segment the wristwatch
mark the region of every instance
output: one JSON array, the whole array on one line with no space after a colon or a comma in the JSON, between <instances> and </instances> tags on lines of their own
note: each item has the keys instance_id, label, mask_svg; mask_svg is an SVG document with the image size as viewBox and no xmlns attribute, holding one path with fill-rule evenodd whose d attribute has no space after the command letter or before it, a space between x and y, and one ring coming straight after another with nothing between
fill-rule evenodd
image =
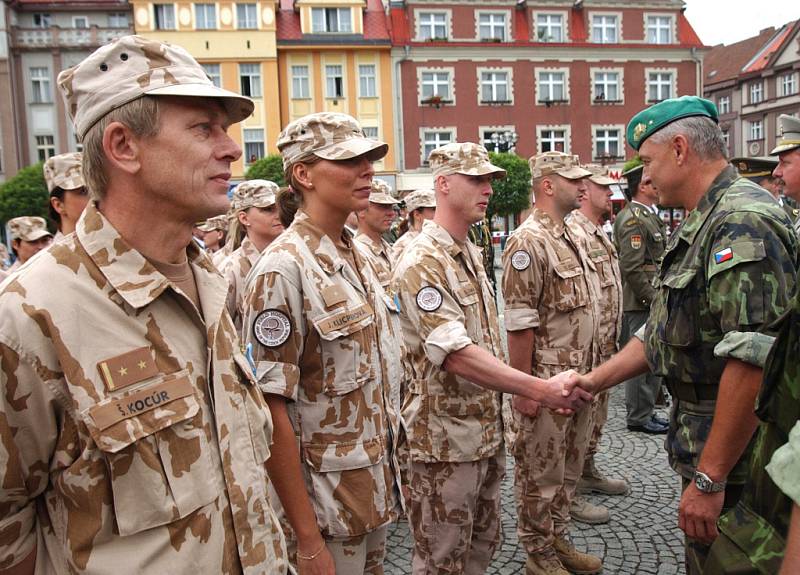
<instances>
[{"instance_id":1,"label":"wristwatch","mask_svg":"<svg viewBox=\"0 0 800 575\"><path fill-rule=\"evenodd\" d=\"M700 492L708 494L721 492L725 490L726 482L724 481L715 482L707 475L700 471L696 470L693 477L694 482L696 487Z\"/></svg>"}]
</instances>

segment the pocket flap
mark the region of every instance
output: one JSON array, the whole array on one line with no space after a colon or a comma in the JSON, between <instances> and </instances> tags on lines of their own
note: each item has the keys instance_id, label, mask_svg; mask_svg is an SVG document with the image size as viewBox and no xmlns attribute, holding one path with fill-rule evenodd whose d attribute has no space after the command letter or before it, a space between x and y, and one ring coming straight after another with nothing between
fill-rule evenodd
<instances>
[{"instance_id":1,"label":"pocket flap","mask_svg":"<svg viewBox=\"0 0 800 575\"><path fill-rule=\"evenodd\" d=\"M709 279L717 274L732 268L742 263L760 261L766 257L766 253L763 240L759 239L748 239L746 240L738 240L723 248L712 252L708 264L708 275Z\"/></svg>"},{"instance_id":2,"label":"pocket flap","mask_svg":"<svg viewBox=\"0 0 800 575\"><path fill-rule=\"evenodd\" d=\"M679 270L675 272L669 272L664 278L661 283L664 286L675 289L681 289L687 287L692 281L696 275L699 268L695 267L691 267L691 268Z\"/></svg>"},{"instance_id":3,"label":"pocket flap","mask_svg":"<svg viewBox=\"0 0 800 575\"><path fill-rule=\"evenodd\" d=\"M580 265L573 261L561 261L555 267L555 273L560 277L564 279L574 278L583 274L583 270Z\"/></svg>"},{"instance_id":4,"label":"pocket flap","mask_svg":"<svg viewBox=\"0 0 800 575\"><path fill-rule=\"evenodd\" d=\"M368 440L342 443L320 444L304 444L303 448L307 464L317 472L343 471L364 468L377 464L384 458L385 444L382 437L378 436Z\"/></svg>"},{"instance_id":5,"label":"pocket flap","mask_svg":"<svg viewBox=\"0 0 800 575\"><path fill-rule=\"evenodd\" d=\"M359 331L374 322L374 314L372 309L366 302L360 305L341 308L331 313L323 314L312 320L314 326L321 338L328 341L332 341L338 338L348 336Z\"/></svg>"},{"instance_id":6,"label":"pocket flap","mask_svg":"<svg viewBox=\"0 0 800 575\"><path fill-rule=\"evenodd\" d=\"M473 305L479 302L479 295L475 287L470 282L465 284L462 284L454 290L455 296L459 303L463 306Z\"/></svg>"},{"instance_id":7,"label":"pocket flap","mask_svg":"<svg viewBox=\"0 0 800 575\"><path fill-rule=\"evenodd\" d=\"M769 523L746 504L740 501L736 506L721 517L718 522L719 530L731 540L737 547L743 551L760 573L767 574L777 573L780 568L786 543L783 537Z\"/></svg>"},{"instance_id":8,"label":"pocket flap","mask_svg":"<svg viewBox=\"0 0 800 575\"><path fill-rule=\"evenodd\" d=\"M559 366L580 367L583 365L584 355L584 350L552 349L543 348L535 350L535 360L537 364Z\"/></svg>"}]
</instances>

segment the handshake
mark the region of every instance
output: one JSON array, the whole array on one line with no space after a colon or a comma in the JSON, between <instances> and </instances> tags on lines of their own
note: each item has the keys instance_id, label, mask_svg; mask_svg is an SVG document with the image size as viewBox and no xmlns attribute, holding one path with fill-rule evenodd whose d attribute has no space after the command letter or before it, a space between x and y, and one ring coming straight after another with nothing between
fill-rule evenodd
<instances>
[{"instance_id":1,"label":"handshake","mask_svg":"<svg viewBox=\"0 0 800 575\"><path fill-rule=\"evenodd\" d=\"M569 415L585 407L592 402L595 391L594 385L589 376L579 374L573 370L568 370L546 380L536 378L529 397L515 394L512 404L515 409L528 416L532 417L536 415L541 405L553 410L562 415Z\"/></svg>"}]
</instances>

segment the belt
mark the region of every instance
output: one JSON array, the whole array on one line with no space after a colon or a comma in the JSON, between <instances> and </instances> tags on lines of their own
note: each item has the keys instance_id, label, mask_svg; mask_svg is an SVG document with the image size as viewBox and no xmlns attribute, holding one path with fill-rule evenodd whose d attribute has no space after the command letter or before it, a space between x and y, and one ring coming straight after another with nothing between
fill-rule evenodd
<instances>
[{"instance_id":1,"label":"belt","mask_svg":"<svg viewBox=\"0 0 800 575\"><path fill-rule=\"evenodd\" d=\"M698 384L667 380L666 383L669 390L672 395L679 400L694 403L706 400L716 400L718 393L718 385L710 385Z\"/></svg>"}]
</instances>

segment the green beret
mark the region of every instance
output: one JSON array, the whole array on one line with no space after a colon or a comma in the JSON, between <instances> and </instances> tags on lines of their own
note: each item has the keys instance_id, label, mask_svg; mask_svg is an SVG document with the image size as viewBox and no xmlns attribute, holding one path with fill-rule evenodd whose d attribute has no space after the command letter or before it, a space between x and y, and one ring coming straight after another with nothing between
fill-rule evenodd
<instances>
[{"instance_id":1,"label":"green beret","mask_svg":"<svg viewBox=\"0 0 800 575\"><path fill-rule=\"evenodd\" d=\"M660 129L677 120L688 117L697 116L704 116L718 122L718 113L715 104L708 100L694 96L683 96L678 98L666 99L641 111L634 116L628 125L626 134L628 142L635 150L639 150L642 143L649 137Z\"/></svg>"}]
</instances>

